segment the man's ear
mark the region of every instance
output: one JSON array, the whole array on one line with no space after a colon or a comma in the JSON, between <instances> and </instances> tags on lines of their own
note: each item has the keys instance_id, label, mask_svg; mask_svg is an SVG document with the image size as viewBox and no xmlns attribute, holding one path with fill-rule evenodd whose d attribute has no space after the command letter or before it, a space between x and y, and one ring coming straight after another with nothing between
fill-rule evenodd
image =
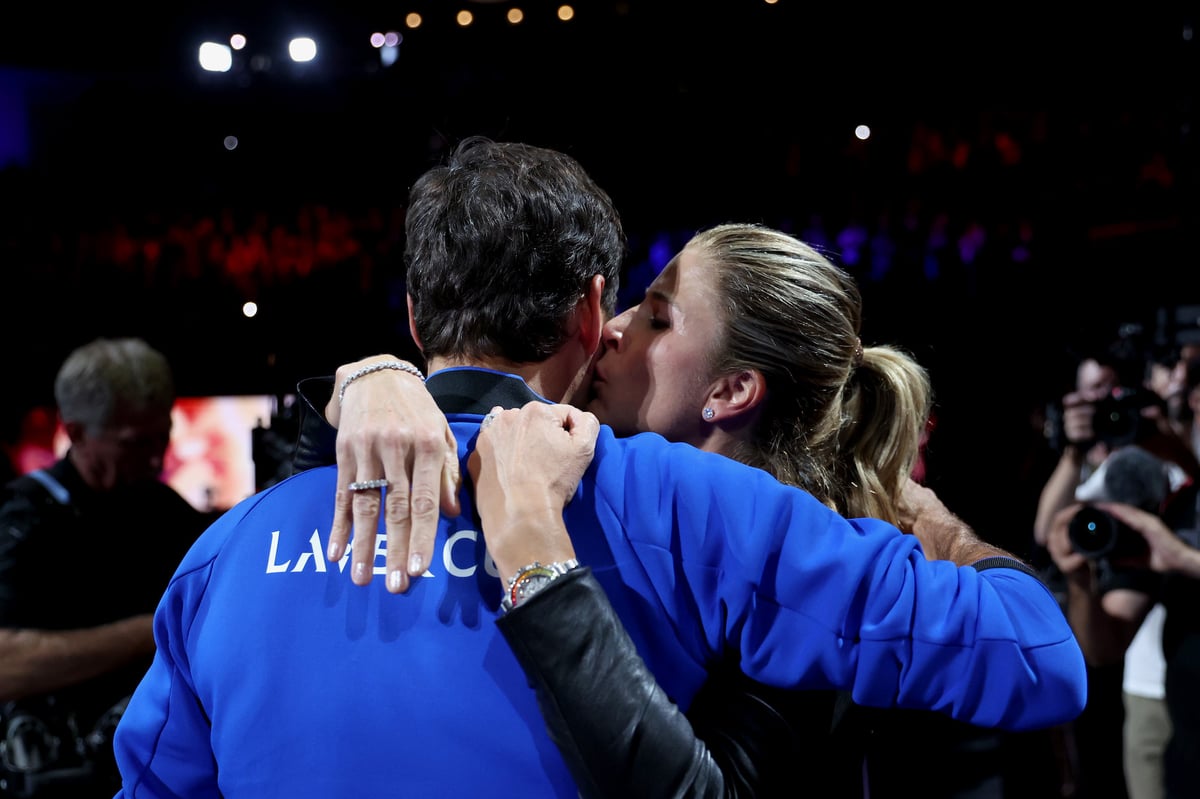
<instances>
[{"instance_id":1,"label":"man's ear","mask_svg":"<svg viewBox=\"0 0 1200 799\"><path fill-rule=\"evenodd\" d=\"M86 433L86 426L79 422L68 422L64 421L62 424L64 430L71 444L75 444L83 439Z\"/></svg>"},{"instance_id":2,"label":"man's ear","mask_svg":"<svg viewBox=\"0 0 1200 799\"><path fill-rule=\"evenodd\" d=\"M603 276L598 274L593 276L588 285L587 291L579 304L579 326L578 333L581 344L589 357L595 354L601 346L603 328L608 315L603 307L603 296L606 283Z\"/></svg>"},{"instance_id":3,"label":"man's ear","mask_svg":"<svg viewBox=\"0 0 1200 799\"><path fill-rule=\"evenodd\" d=\"M757 409L765 401L767 389L766 382L761 372L755 369L745 369L719 378L713 383L705 408L711 408L713 413L711 418L705 415L706 421L747 421L739 418Z\"/></svg>"},{"instance_id":4,"label":"man's ear","mask_svg":"<svg viewBox=\"0 0 1200 799\"><path fill-rule=\"evenodd\" d=\"M423 347L416 330L413 313L413 301L410 293L406 295L408 314L408 323L412 339L418 348L423 352Z\"/></svg>"}]
</instances>

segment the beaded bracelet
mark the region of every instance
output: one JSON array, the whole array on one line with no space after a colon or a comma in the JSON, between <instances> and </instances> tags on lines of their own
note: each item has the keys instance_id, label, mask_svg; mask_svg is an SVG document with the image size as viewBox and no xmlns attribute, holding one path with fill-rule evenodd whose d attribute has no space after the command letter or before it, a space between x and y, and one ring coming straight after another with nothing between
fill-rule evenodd
<instances>
[{"instance_id":1,"label":"beaded bracelet","mask_svg":"<svg viewBox=\"0 0 1200 799\"><path fill-rule=\"evenodd\" d=\"M405 372L413 375L424 382L425 377L421 370L410 364L402 361L385 361L363 367L348 375L341 383L338 394L339 407L341 405L348 387L351 383L360 378L373 373L385 370L396 370Z\"/></svg>"}]
</instances>

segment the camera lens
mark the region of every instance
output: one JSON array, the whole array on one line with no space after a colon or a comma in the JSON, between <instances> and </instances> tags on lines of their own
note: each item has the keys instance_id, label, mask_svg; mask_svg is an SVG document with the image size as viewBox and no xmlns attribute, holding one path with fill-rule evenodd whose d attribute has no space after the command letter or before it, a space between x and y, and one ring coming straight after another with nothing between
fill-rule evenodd
<instances>
[{"instance_id":1,"label":"camera lens","mask_svg":"<svg viewBox=\"0 0 1200 799\"><path fill-rule=\"evenodd\" d=\"M1117 521L1110 515L1095 507L1085 506L1079 510L1069 523L1069 537L1074 549L1078 552L1090 558L1098 558L1110 553L1116 546L1118 535Z\"/></svg>"},{"instance_id":2,"label":"camera lens","mask_svg":"<svg viewBox=\"0 0 1200 799\"><path fill-rule=\"evenodd\" d=\"M1074 550L1092 559L1107 558L1114 560L1140 558L1148 553L1148 545L1142 535L1110 514L1093 506L1088 505L1081 508L1071 520L1068 529L1069 537Z\"/></svg>"}]
</instances>

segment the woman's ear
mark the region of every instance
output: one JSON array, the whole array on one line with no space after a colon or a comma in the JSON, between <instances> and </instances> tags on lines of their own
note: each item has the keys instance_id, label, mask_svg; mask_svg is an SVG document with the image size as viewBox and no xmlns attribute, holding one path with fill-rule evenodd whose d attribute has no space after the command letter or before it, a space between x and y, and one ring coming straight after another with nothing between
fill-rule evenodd
<instances>
[{"instance_id":1,"label":"woman's ear","mask_svg":"<svg viewBox=\"0 0 1200 799\"><path fill-rule=\"evenodd\" d=\"M711 422L735 420L757 409L766 398L766 380L757 369L746 369L718 378L713 384L703 411L704 420Z\"/></svg>"}]
</instances>

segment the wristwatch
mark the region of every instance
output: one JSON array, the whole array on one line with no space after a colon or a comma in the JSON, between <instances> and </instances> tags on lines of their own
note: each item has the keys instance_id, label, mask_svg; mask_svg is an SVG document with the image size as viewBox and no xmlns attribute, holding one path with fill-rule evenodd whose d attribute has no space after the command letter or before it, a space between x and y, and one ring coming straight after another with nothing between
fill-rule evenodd
<instances>
[{"instance_id":1,"label":"wristwatch","mask_svg":"<svg viewBox=\"0 0 1200 799\"><path fill-rule=\"evenodd\" d=\"M510 579L501 600L501 607L506 612L511 610L543 589L559 577L578 567L580 563L575 559L544 564L536 561L519 569Z\"/></svg>"}]
</instances>

